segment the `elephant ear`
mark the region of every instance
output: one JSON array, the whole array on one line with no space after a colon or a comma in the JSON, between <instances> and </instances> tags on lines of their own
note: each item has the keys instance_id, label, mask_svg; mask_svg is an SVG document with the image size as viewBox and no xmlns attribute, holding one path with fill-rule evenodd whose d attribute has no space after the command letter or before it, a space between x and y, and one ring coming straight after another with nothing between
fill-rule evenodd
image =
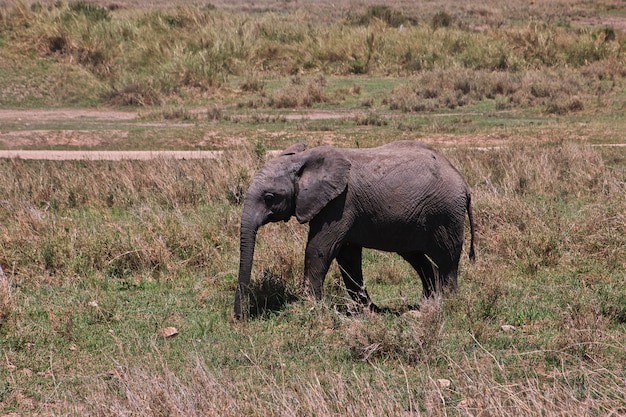
<instances>
[{"instance_id":1,"label":"elephant ear","mask_svg":"<svg viewBox=\"0 0 626 417\"><path fill-rule=\"evenodd\" d=\"M296 204L295 212L297 220L301 223L309 222L313 218L331 201L337 197L346 189L351 163L341 152L330 147L321 147L310 150L304 157L304 162L298 173Z\"/></svg>"}]
</instances>

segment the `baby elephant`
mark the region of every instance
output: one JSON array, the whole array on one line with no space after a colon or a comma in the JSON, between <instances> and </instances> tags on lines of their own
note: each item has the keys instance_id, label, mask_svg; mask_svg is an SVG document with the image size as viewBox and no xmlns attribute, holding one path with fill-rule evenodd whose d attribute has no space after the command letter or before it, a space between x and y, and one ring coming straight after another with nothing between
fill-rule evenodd
<instances>
[{"instance_id":1,"label":"baby elephant","mask_svg":"<svg viewBox=\"0 0 626 417\"><path fill-rule=\"evenodd\" d=\"M456 291L458 268L464 237L465 212L468 213L471 236L469 257L474 260L474 227L469 186L454 166L442 155L426 145L415 141L400 141L369 149L340 149L324 146L306 150L304 144L292 145L279 156L267 162L255 175L246 195L242 214L240 238L240 262L234 309L236 318L242 318L242 307L250 281L256 234L259 227L269 222L286 221L295 215L300 224L309 222L310 228L306 249L304 273L317 299L321 299L324 279L333 259L337 260L348 292L353 300L375 311L379 310L371 301L364 286L362 271L362 247L396 252L412 265L421 278L424 298L445 287Z\"/></svg>"}]
</instances>

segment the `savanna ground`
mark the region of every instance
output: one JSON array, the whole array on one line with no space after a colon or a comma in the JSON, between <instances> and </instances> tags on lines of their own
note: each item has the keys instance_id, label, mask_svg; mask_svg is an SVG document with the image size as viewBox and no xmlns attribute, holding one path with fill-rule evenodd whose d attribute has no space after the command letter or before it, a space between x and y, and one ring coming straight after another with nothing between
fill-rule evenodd
<instances>
[{"instance_id":1,"label":"savanna ground","mask_svg":"<svg viewBox=\"0 0 626 417\"><path fill-rule=\"evenodd\" d=\"M355 2L236 1L199 4L126 0L114 2L5 2L0 5L0 150L71 151L220 150L220 158L191 160L56 161L9 159L0 160L0 381L0 415L481 415L626 415L626 151L626 140L626 5L620 1L433 1ZM322 304L311 301L301 277L306 228L294 222L269 225L260 231L255 262L254 295L247 321L234 322L231 314L238 263L238 230L242 196L251 177L270 151L298 142L368 147L399 139L421 139L438 148L453 161L471 184L478 235L476 264L462 258L459 293L418 304L421 290L412 270L397 256L368 250L363 262L371 298L391 311L379 316L353 312L335 266L328 275Z\"/></svg>"}]
</instances>

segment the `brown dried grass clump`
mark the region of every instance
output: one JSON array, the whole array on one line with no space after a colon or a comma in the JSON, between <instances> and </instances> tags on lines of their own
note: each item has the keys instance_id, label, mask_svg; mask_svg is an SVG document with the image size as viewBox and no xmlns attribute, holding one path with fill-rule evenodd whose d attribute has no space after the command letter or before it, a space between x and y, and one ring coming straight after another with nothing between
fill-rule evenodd
<instances>
[{"instance_id":1,"label":"brown dried grass clump","mask_svg":"<svg viewBox=\"0 0 626 417\"><path fill-rule=\"evenodd\" d=\"M409 387L390 385L383 375L372 378L361 376L343 377L331 371L311 369L294 376L294 383L286 385L284 380L266 369L252 364L249 368L246 376L224 370L215 370L202 359L196 358L195 362L181 376L165 365L160 369L151 370L144 366L136 367L119 366L95 383L87 398L86 410L102 416L115 416L128 414L136 416L224 416L241 415L253 416L336 415L402 415L406 410L417 411L417 400L404 401L403 397ZM289 372L290 364L277 364Z\"/></svg>"},{"instance_id":2,"label":"brown dried grass clump","mask_svg":"<svg viewBox=\"0 0 626 417\"><path fill-rule=\"evenodd\" d=\"M196 355L183 370L175 370L169 367L159 351L153 351L148 365L120 364L107 373L90 380L81 410L104 416L127 414L138 416L184 415L193 416L216 415L284 416L301 415L414 415L442 416L451 414L472 415L489 410L490 415L553 416L625 412L626 393L618 369L613 372L590 361L571 362L570 352L557 350L549 351L513 352L503 355L490 352L479 341L474 340L477 348L465 353L435 355L413 364L393 359L394 354L370 355L367 359L375 370L372 374L355 369L345 374L332 368L321 369L319 361L330 367L329 359L321 356L307 370L298 370L295 363L276 357L279 362L265 363L264 353L250 354L242 368L228 367L217 368ZM388 327L386 323L361 318L343 326L351 327L359 322L367 322L367 327L374 326L381 335ZM362 325L347 337L357 337L366 327ZM553 366L547 366L544 356L555 362ZM412 367L429 364L416 373ZM449 348L439 344L439 349L449 353ZM436 318L436 328L441 327L441 318Z\"/></svg>"},{"instance_id":3,"label":"brown dried grass clump","mask_svg":"<svg viewBox=\"0 0 626 417\"><path fill-rule=\"evenodd\" d=\"M402 359L412 363L427 363L438 356L438 350L440 346L444 320L441 297L427 300L423 300L418 311L407 311L400 320L395 319L389 323L387 317L376 315L361 317L350 322L347 329L347 339L354 356L362 360L374 363L379 360L392 357Z\"/></svg>"},{"instance_id":4,"label":"brown dried grass clump","mask_svg":"<svg viewBox=\"0 0 626 417\"><path fill-rule=\"evenodd\" d=\"M8 319L12 311L13 307L14 300L12 292L12 284L8 276L4 272L0 265L0 329L3 323Z\"/></svg>"},{"instance_id":5,"label":"brown dried grass clump","mask_svg":"<svg viewBox=\"0 0 626 417\"><path fill-rule=\"evenodd\" d=\"M329 99L324 91L324 87L327 83L323 76L319 76L308 80L303 80L299 77L292 78L292 83L280 89L273 94L269 102L272 107L279 108L293 108L310 107L316 104L327 102Z\"/></svg>"},{"instance_id":6,"label":"brown dried grass clump","mask_svg":"<svg viewBox=\"0 0 626 417\"><path fill-rule=\"evenodd\" d=\"M382 101L392 110L398 110L406 113L413 112L431 112L443 109L454 109L475 104L485 100L495 100L496 111L514 108L536 108L548 114L567 114L581 111L590 106L603 105L606 96L612 92L618 92L616 83L609 83L605 81L616 74L607 68L603 74L596 66L578 70L565 71L552 69L521 71L485 71L480 69L460 68L435 69L418 74L410 84L397 87Z\"/></svg>"}]
</instances>

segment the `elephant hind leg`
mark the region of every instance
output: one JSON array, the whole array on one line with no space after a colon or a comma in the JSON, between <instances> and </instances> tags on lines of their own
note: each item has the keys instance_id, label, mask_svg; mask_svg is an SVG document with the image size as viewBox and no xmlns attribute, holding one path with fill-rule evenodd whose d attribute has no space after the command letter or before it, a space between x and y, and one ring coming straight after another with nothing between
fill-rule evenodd
<instances>
[{"instance_id":1,"label":"elephant hind leg","mask_svg":"<svg viewBox=\"0 0 626 417\"><path fill-rule=\"evenodd\" d=\"M456 292L458 288L458 270L461 254L461 247L460 245L454 248L442 251L435 257L434 255L433 259L437 266L440 280L443 289L453 292Z\"/></svg>"},{"instance_id":2,"label":"elephant hind leg","mask_svg":"<svg viewBox=\"0 0 626 417\"><path fill-rule=\"evenodd\" d=\"M422 298L429 298L435 293L439 292L441 288L441 284L439 281L439 274L436 267L424 253L420 252L411 252L407 253L400 253L401 256L413 267L420 277L422 282L423 287Z\"/></svg>"},{"instance_id":3,"label":"elephant hind leg","mask_svg":"<svg viewBox=\"0 0 626 417\"><path fill-rule=\"evenodd\" d=\"M458 290L458 262L449 267L444 267L440 268L440 274L442 278L443 287L448 290L455 292Z\"/></svg>"},{"instance_id":4,"label":"elephant hind leg","mask_svg":"<svg viewBox=\"0 0 626 417\"><path fill-rule=\"evenodd\" d=\"M348 293L352 299L359 304L373 311L379 311L379 309L371 300L365 288L362 271L362 247L345 244L340 250L336 258L338 264Z\"/></svg>"}]
</instances>

